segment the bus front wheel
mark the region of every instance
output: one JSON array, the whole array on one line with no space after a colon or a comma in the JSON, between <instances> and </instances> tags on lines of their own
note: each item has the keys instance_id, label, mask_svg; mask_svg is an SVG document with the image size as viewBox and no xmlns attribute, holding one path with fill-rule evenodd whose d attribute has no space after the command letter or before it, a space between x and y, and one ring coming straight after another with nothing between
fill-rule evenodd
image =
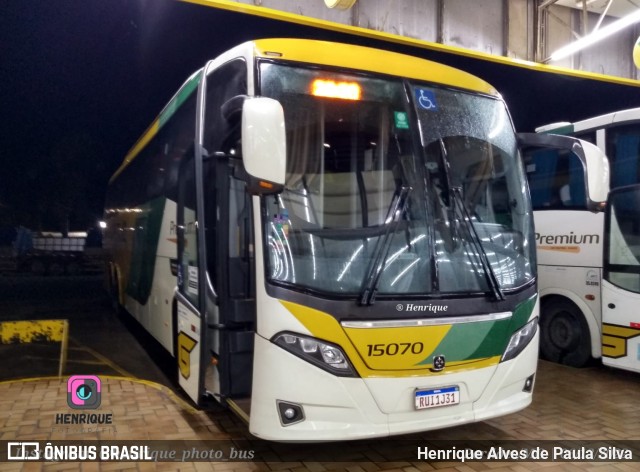
<instances>
[{"instance_id":1,"label":"bus front wheel","mask_svg":"<svg viewBox=\"0 0 640 472\"><path fill-rule=\"evenodd\" d=\"M591 341L588 326L581 312L575 304L568 300L556 298L543 302L540 324L541 336L541 357L546 360L574 367L583 367L591 358Z\"/></svg>"}]
</instances>

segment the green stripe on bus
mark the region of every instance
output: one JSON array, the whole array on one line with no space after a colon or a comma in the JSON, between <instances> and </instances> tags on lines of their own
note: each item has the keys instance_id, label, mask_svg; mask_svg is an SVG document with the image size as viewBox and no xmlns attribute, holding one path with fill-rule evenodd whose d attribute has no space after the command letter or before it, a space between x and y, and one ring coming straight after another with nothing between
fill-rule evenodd
<instances>
[{"instance_id":1,"label":"green stripe on bus","mask_svg":"<svg viewBox=\"0 0 640 472\"><path fill-rule=\"evenodd\" d=\"M503 320L455 324L436 348L422 361L416 365L431 364L433 355L444 355L448 361L463 361L487 358L502 355L512 334L518 329L525 325L529 318L535 305L536 297L533 297L517 306L511 318Z\"/></svg>"},{"instance_id":2,"label":"green stripe on bus","mask_svg":"<svg viewBox=\"0 0 640 472\"><path fill-rule=\"evenodd\" d=\"M179 108L196 89L200 81L202 74L198 73L192 76L178 92L166 107L162 111L158 118L160 129L172 117Z\"/></svg>"},{"instance_id":3,"label":"green stripe on bus","mask_svg":"<svg viewBox=\"0 0 640 472\"><path fill-rule=\"evenodd\" d=\"M142 211L136 219L132 256L127 289L127 294L143 305L147 303L153 283L157 249L166 200L166 197L160 197L141 206Z\"/></svg>"}]
</instances>

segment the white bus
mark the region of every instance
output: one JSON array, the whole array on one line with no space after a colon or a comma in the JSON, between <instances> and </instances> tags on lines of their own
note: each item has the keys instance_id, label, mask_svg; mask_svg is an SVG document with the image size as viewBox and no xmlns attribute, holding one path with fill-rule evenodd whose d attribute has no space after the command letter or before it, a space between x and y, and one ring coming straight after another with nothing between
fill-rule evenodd
<instances>
[{"instance_id":1,"label":"white bus","mask_svg":"<svg viewBox=\"0 0 640 472\"><path fill-rule=\"evenodd\" d=\"M248 420L250 432L261 438L286 441L344 440L409 433L482 420L520 410L531 403L538 353L538 317L533 220L523 165L511 119L501 97L489 84L464 72L418 58L357 46L296 39L265 39L242 44L211 61L191 76L133 147L109 183L104 246L110 251L109 286L114 298L176 358L179 383L197 405L212 397ZM568 137L566 145L580 145Z\"/></svg>"},{"instance_id":2,"label":"white bus","mask_svg":"<svg viewBox=\"0 0 640 472\"><path fill-rule=\"evenodd\" d=\"M537 132L574 136L598 146L608 157L610 164L609 175L602 175L604 183L614 189L625 187L622 192L612 191L612 206L605 215L603 202L589 206L585 196L585 181L582 165L575 159L565 159L553 151L535 152L528 157L527 168L535 219L541 308L541 356L546 359L575 366L585 365L592 358L602 358L603 364L640 372L640 311L634 308L640 300L637 275L638 249L634 240L638 234L638 205L632 206L634 190L628 186L640 183L640 108L611 113L574 123L556 123L537 128ZM624 214L625 222L619 219Z\"/></svg>"}]
</instances>

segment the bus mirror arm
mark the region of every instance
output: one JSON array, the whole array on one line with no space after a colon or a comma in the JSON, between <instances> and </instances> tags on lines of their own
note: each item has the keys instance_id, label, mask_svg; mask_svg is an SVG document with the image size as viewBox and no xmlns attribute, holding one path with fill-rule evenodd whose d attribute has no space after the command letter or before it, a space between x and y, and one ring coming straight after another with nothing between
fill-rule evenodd
<instances>
[{"instance_id":1,"label":"bus mirror arm","mask_svg":"<svg viewBox=\"0 0 640 472\"><path fill-rule=\"evenodd\" d=\"M221 151L217 151L212 153L209 153L206 149L202 148L202 153L203 161L208 161L214 159L224 158L227 157L227 154Z\"/></svg>"},{"instance_id":2,"label":"bus mirror arm","mask_svg":"<svg viewBox=\"0 0 640 472\"><path fill-rule=\"evenodd\" d=\"M249 97L246 95L237 95L224 102L220 109L222 117L228 122L231 123L235 121L239 121L242 113L243 107L245 100Z\"/></svg>"},{"instance_id":3,"label":"bus mirror arm","mask_svg":"<svg viewBox=\"0 0 640 472\"><path fill-rule=\"evenodd\" d=\"M259 179L249 174L241 161L232 161L232 171L233 177L246 183L247 187L247 192L252 195L264 195L277 194L282 192L283 186Z\"/></svg>"}]
</instances>

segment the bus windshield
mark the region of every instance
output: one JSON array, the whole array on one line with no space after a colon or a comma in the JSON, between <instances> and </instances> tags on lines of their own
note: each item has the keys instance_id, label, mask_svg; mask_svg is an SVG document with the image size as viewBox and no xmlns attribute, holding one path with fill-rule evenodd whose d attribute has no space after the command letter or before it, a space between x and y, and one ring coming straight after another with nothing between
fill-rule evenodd
<instances>
[{"instance_id":1,"label":"bus windshield","mask_svg":"<svg viewBox=\"0 0 640 472\"><path fill-rule=\"evenodd\" d=\"M280 100L284 108L287 134L287 176L283 193L265 198L264 237L268 280L273 283L332 296L360 297L363 302L371 303L375 297L424 296L492 293L496 295L525 286L534 278L534 251L528 193L511 122L502 100L429 84L419 84L392 78L339 73L264 62L260 64L260 94Z\"/></svg>"}]
</instances>

